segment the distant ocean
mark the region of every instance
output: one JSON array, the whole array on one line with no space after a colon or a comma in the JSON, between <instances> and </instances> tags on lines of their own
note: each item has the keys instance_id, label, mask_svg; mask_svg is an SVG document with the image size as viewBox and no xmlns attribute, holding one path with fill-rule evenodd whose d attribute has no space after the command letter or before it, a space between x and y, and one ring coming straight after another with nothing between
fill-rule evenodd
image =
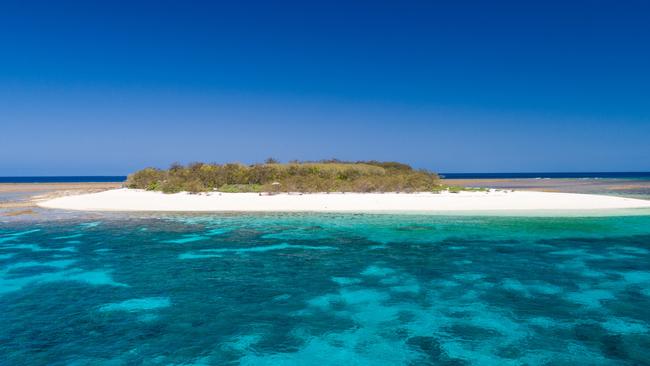
<instances>
[{"instance_id":1,"label":"distant ocean","mask_svg":"<svg viewBox=\"0 0 650 366\"><path fill-rule=\"evenodd\" d=\"M516 179L535 178L544 179L548 178L565 179L650 179L650 172L549 172L531 172L527 173L439 173L442 177L450 179ZM12 177L0 177L0 183L74 183L97 182L122 182L126 180L127 176L34 176Z\"/></svg>"},{"instance_id":2,"label":"distant ocean","mask_svg":"<svg viewBox=\"0 0 650 366\"><path fill-rule=\"evenodd\" d=\"M25 177L0 177L0 183L77 183L100 182L122 182L126 180L127 176L29 176Z\"/></svg>"},{"instance_id":3,"label":"distant ocean","mask_svg":"<svg viewBox=\"0 0 650 366\"><path fill-rule=\"evenodd\" d=\"M564 179L612 179L650 179L650 172L531 172L527 173L439 173L442 177L450 179L514 179L537 178L543 179L547 178Z\"/></svg>"}]
</instances>

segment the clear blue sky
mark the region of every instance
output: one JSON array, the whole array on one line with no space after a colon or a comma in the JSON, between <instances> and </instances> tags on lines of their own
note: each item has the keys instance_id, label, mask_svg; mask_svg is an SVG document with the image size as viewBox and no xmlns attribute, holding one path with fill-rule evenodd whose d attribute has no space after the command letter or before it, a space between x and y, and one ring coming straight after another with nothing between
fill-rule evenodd
<instances>
[{"instance_id":1,"label":"clear blue sky","mask_svg":"<svg viewBox=\"0 0 650 366\"><path fill-rule=\"evenodd\" d=\"M0 1L0 176L31 175L124 174L147 165L165 167L173 161L255 162L272 156L281 160L331 158L396 160L442 172L610 171L650 171L650 1L357 1L262 1Z\"/></svg>"}]
</instances>

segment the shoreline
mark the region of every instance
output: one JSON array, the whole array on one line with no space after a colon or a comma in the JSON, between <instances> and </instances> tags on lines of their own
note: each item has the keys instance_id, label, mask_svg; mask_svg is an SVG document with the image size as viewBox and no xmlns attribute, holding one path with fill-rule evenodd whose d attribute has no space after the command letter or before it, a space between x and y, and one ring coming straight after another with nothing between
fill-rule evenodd
<instances>
[{"instance_id":1,"label":"shoreline","mask_svg":"<svg viewBox=\"0 0 650 366\"><path fill-rule=\"evenodd\" d=\"M592 211L605 211L612 212L622 210L650 209L650 200L646 200L599 195L568 193L529 191L508 191L490 190L486 192L477 192L465 191L457 193L326 193L261 195L257 193L224 193L214 192L198 194L178 193L172 194L132 189L121 188L99 192L65 196L39 201L37 205L45 208L84 211L142 212L305 212L392 213L453 213L457 212L474 213L521 213L565 211L573 214Z\"/></svg>"},{"instance_id":2,"label":"shoreline","mask_svg":"<svg viewBox=\"0 0 650 366\"><path fill-rule=\"evenodd\" d=\"M64 196L100 192L121 187L122 182L62 182L31 182L29 183L0 183L0 216L13 216L30 214L34 213L33 209L39 208L37 203Z\"/></svg>"}]
</instances>

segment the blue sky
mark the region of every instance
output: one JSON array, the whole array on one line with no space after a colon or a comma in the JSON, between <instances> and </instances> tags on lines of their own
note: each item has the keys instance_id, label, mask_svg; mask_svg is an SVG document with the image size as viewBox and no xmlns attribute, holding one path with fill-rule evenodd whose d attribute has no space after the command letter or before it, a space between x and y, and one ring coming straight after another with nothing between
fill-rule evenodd
<instances>
[{"instance_id":1,"label":"blue sky","mask_svg":"<svg viewBox=\"0 0 650 366\"><path fill-rule=\"evenodd\" d=\"M331 158L396 160L441 172L609 171L650 171L650 3L643 1L443 1L210 2L208 1L4 1L0 3L0 176L31 175L124 174L148 165L163 167L174 161L255 162L273 156L281 160Z\"/></svg>"}]
</instances>

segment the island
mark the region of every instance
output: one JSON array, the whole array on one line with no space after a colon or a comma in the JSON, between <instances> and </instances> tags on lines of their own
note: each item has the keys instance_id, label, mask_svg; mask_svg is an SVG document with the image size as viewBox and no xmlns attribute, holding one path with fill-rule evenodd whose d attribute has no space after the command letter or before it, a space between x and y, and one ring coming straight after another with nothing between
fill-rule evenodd
<instances>
[{"instance_id":1,"label":"island","mask_svg":"<svg viewBox=\"0 0 650 366\"><path fill-rule=\"evenodd\" d=\"M219 164L193 163L186 165L174 164L168 169L146 168L130 175L122 188L102 192L61 197L37 203L42 207L76 210L101 211L256 212L302 212L445 213L458 212L481 213L491 212L558 211L571 212L593 210L650 209L650 201L646 200L602 195L550 192L499 190L446 185L438 174L397 162L364 161L348 162L337 160L280 163L272 158L263 163L246 165L237 163Z\"/></svg>"}]
</instances>

